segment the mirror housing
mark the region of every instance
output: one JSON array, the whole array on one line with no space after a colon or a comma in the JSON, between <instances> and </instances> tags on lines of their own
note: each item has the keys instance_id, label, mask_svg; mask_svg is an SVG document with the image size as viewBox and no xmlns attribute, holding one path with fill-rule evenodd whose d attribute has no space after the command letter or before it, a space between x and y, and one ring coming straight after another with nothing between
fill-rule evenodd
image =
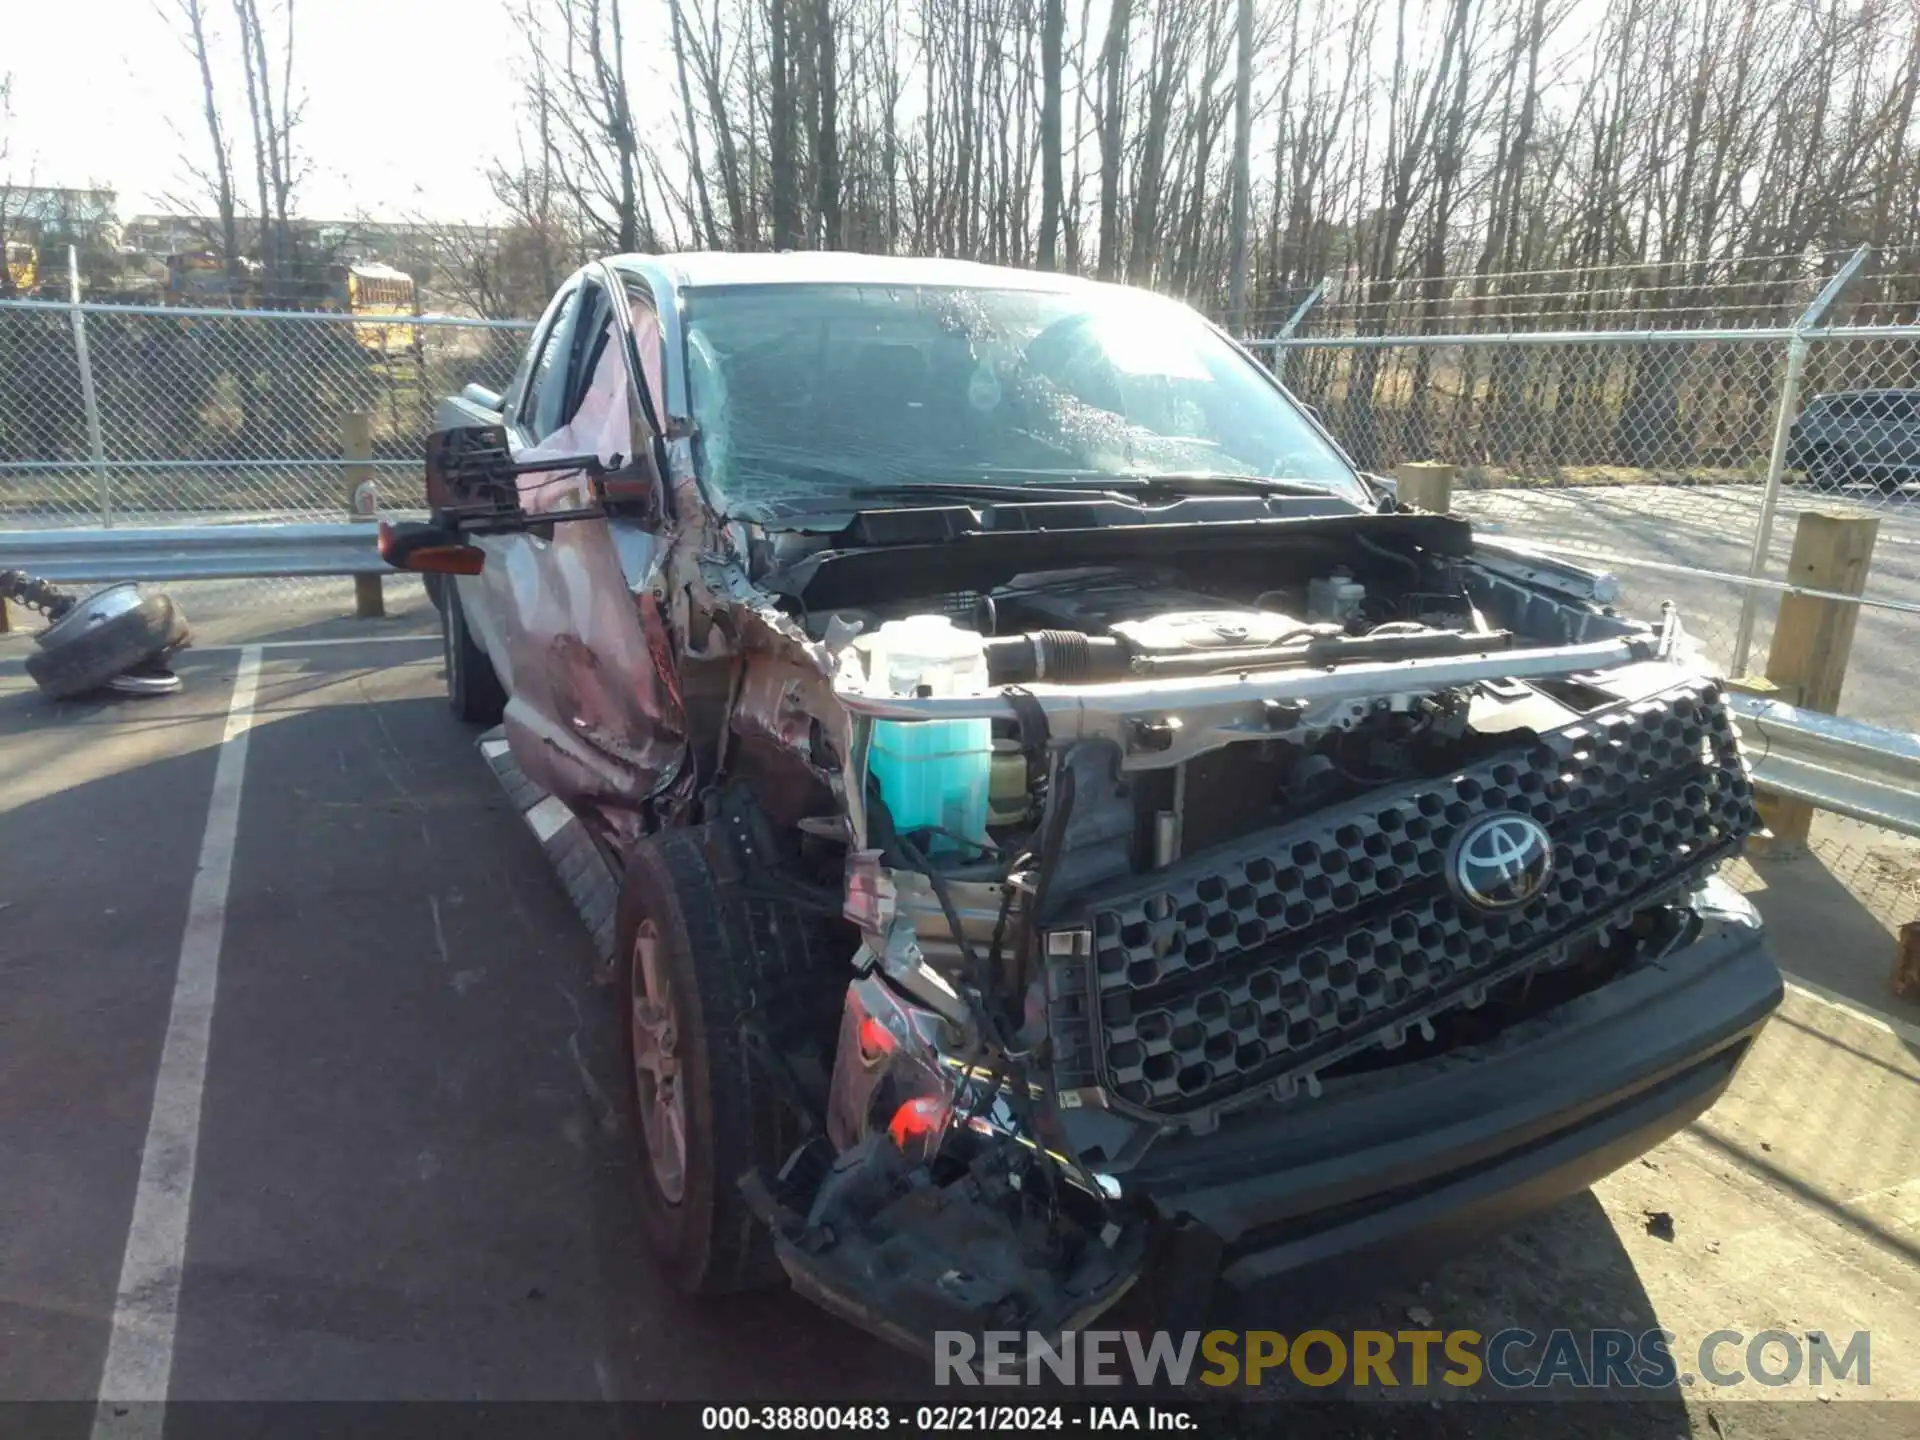
<instances>
[{"instance_id":1,"label":"mirror housing","mask_svg":"<svg viewBox=\"0 0 1920 1440\"><path fill-rule=\"evenodd\" d=\"M378 548L382 559L392 568L419 573L449 575L479 575L484 568L485 552L467 541L456 531L432 523L383 521L379 523Z\"/></svg>"},{"instance_id":2,"label":"mirror housing","mask_svg":"<svg viewBox=\"0 0 1920 1440\"><path fill-rule=\"evenodd\" d=\"M457 426L433 432L427 439L425 459L426 497L430 510L454 509L490 497L480 488L502 472L511 477L513 461L505 425Z\"/></svg>"}]
</instances>

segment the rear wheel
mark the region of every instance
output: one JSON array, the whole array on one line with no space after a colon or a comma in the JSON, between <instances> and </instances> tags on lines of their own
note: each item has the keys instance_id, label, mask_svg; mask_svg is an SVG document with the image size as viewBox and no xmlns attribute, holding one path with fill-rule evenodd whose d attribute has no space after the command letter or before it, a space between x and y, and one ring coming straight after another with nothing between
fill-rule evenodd
<instances>
[{"instance_id":1,"label":"rear wheel","mask_svg":"<svg viewBox=\"0 0 1920 1440\"><path fill-rule=\"evenodd\" d=\"M466 723L491 726L500 722L508 698L490 660L472 636L465 619L457 585L447 583L441 596L440 615L449 705L456 717Z\"/></svg>"},{"instance_id":2,"label":"rear wheel","mask_svg":"<svg viewBox=\"0 0 1920 1440\"><path fill-rule=\"evenodd\" d=\"M800 1112L749 1047L751 1029L818 1029L829 1042L844 993L843 968L821 926L782 901L746 896L737 884L720 885L708 855L709 831L671 830L637 846L622 884L617 934L628 1098L636 1147L638 1209L650 1243L679 1288L690 1294L715 1294L767 1285L781 1276L768 1231L753 1217L738 1187L741 1176L758 1167L777 1169L807 1134Z\"/></svg>"}]
</instances>

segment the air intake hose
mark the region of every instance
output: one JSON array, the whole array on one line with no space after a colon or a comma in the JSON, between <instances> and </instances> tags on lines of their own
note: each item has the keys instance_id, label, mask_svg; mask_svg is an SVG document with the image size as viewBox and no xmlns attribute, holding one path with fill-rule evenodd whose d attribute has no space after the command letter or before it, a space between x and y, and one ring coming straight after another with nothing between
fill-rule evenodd
<instances>
[{"instance_id":1,"label":"air intake hose","mask_svg":"<svg viewBox=\"0 0 1920 1440\"><path fill-rule=\"evenodd\" d=\"M1016 635L989 637L984 642L990 684L999 685L1043 681L1067 683L1127 676L1130 659L1119 638L1092 636L1066 629L1045 629Z\"/></svg>"}]
</instances>

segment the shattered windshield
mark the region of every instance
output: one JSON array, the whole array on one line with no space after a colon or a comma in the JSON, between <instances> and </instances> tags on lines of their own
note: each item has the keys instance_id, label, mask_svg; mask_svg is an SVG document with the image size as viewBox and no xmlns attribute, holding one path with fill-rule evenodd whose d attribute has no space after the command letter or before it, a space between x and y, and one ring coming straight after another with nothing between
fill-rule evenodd
<instances>
[{"instance_id":1,"label":"shattered windshield","mask_svg":"<svg viewBox=\"0 0 1920 1440\"><path fill-rule=\"evenodd\" d=\"M729 510L856 504L861 490L985 481L1050 486L1160 477L1247 476L1319 485L1363 505L1366 497L1348 465L1262 373L1185 307L1142 292L823 284L748 286L694 291L686 302L690 394L705 478Z\"/></svg>"}]
</instances>

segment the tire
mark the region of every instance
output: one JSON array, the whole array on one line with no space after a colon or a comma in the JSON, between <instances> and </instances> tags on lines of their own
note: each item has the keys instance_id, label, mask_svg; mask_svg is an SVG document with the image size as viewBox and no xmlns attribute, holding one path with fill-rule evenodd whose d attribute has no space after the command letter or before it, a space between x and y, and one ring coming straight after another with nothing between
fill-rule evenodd
<instances>
[{"instance_id":1,"label":"tire","mask_svg":"<svg viewBox=\"0 0 1920 1440\"><path fill-rule=\"evenodd\" d=\"M24 668L40 689L52 699L67 699L97 691L122 672L187 645L192 637L187 621L166 595L145 596L134 606L27 655Z\"/></svg>"},{"instance_id":2,"label":"tire","mask_svg":"<svg viewBox=\"0 0 1920 1440\"><path fill-rule=\"evenodd\" d=\"M690 1295L720 1294L768 1285L782 1278L769 1231L749 1212L738 1180L756 1166L776 1171L808 1134L805 1122L761 1063L750 1055L744 1028L751 1017L804 1029L830 1051L845 993L846 956L837 952L829 928L783 902L742 895L738 884L722 886L709 859L709 828L671 830L637 846L622 884L616 933L620 969L621 1027L640 1219L651 1246L679 1289ZM639 941L650 932L653 973L665 977L683 1114L679 1194L664 1182L647 1134L648 1085L638 1064L638 1001L649 1001Z\"/></svg>"},{"instance_id":3,"label":"tire","mask_svg":"<svg viewBox=\"0 0 1920 1440\"><path fill-rule=\"evenodd\" d=\"M507 695L488 656L474 639L465 620L457 586L448 583L444 589L440 614L449 706L457 718L468 725L493 726L500 722L506 705Z\"/></svg>"}]
</instances>

